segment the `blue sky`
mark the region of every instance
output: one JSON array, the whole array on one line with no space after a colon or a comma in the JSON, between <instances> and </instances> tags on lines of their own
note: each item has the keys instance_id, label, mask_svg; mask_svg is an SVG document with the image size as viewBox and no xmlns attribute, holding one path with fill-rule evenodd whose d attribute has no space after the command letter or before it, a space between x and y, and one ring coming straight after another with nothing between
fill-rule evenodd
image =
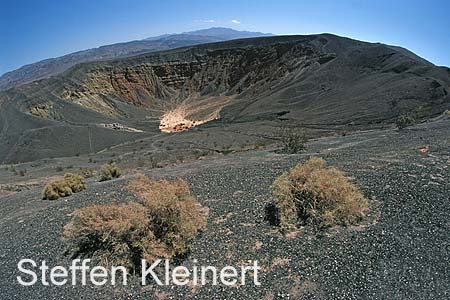
<instances>
[{"instance_id":1,"label":"blue sky","mask_svg":"<svg viewBox=\"0 0 450 300\"><path fill-rule=\"evenodd\" d=\"M368 41L376 41L403 46L436 64L450 66L450 0L436 0L420 1L412 0L334 1L328 0L304 1L298 0L280 1L204 1L94 0L24 1L20 0L0 1L0 75L23 65L47 58L59 56L76 51L112 43L140 39L166 33L174 33L218 26L246 30L268 32L276 34L306 34L327 32Z\"/></svg>"}]
</instances>

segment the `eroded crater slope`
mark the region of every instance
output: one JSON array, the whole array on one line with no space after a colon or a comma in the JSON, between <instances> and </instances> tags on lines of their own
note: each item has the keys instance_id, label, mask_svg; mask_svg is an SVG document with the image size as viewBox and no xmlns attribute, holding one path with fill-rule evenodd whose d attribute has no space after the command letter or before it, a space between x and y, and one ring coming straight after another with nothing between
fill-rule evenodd
<instances>
[{"instance_id":1,"label":"eroded crater slope","mask_svg":"<svg viewBox=\"0 0 450 300\"><path fill-rule=\"evenodd\" d=\"M290 124L323 128L338 126L351 126L355 128L370 128L374 126L390 126L399 115L415 110L423 120L450 108L450 72L448 68L435 66L405 49L381 44L367 43L327 34L306 36L286 36L245 39L149 53L123 59L79 64L61 75L29 84L2 94L2 142L0 160L5 161L34 159L39 157L58 156L95 151L122 141L165 132L179 132L213 120L208 126L226 126L243 123L242 128L258 133L257 123L267 122L275 126ZM140 133L121 132L97 127L99 123L110 124L118 123L137 129ZM84 136L100 135L104 139L91 145ZM29 148L43 148L36 141L44 142L46 150L30 153Z\"/></svg>"}]
</instances>

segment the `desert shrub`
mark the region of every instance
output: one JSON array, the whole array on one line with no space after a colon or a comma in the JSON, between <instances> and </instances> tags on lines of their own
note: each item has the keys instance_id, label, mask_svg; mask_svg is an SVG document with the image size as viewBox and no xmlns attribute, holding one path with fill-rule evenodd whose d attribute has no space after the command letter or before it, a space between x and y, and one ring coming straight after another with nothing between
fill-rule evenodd
<instances>
[{"instance_id":1,"label":"desert shrub","mask_svg":"<svg viewBox=\"0 0 450 300\"><path fill-rule=\"evenodd\" d=\"M328 167L323 159L319 158L312 158L305 163L297 165L277 178L273 184L272 188L274 199L274 205L276 209L271 210L279 215L271 218L277 220L284 230L289 230L299 224L303 224L310 223L325 227L336 225L344 225L353 224L361 219L368 206L367 201L357 187L348 180L341 171L333 167Z\"/></svg>"},{"instance_id":2,"label":"desert shrub","mask_svg":"<svg viewBox=\"0 0 450 300\"><path fill-rule=\"evenodd\" d=\"M110 180L114 178L119 178L121 175L121 171L116 164L117 163L111 162L113 163L106 164L101 167L100 172L100 181L105 181Z\"/></svg>"},{"instance_id":3,"label":"desert shrub","mask_svg":"<svg viewBox=\"0 0 450 300\"><path fill-rule=\"evenodd\" d=\"M154 237L149 229L149 221L145 207L137 203L130 202L126 204L94 205L76 210L69 224L64 227L63 238L70 243L71 250L75 256L82 255L93 257L102 265L107 266L119 265L132 269L139 259L138 255L145 247L144 243L154 241Z\"/></svg>"},{"instance_id":4,"label":"desert shrub","mask_svg":"<svg viewBox=\"0 0 450 300\"><path fill-rule=\"evenodd\" d=\"M151 168L157 168L159 167L159 163L157 158L152 156L150 158L150 164Z\"/></svg>"},{"instance_id":5,"label":"desert shrub","mask_svg":"<svg viewBox=\"0 0 450 300\"><path fill-rule=\"evenodd\" d=\"M417 123L418 121L418 119L416 115L412 113L408 113L410 114L405 114L401 115L397 118L396 123L397 128L402 129L413 125Z\"/></svg>"},{"instance_id":6,"label":"desert shrub","mask_svg":"<svg viewBox=\"0 0 450 300\"><path fill-rule=\"evenodd\" d=\"M84 179L81 175L77 174L67 173L64 175L64 179L68 184L74 193L80 192L86 188L85 184Z\"/></svg>"},{"instance_id":7,"label":"desert shrub","mask_svg":"<svg viewBox=\"0 0 450 300\"><path fill-rule=\"evenodd\" d=\"M141 176L129 184L129 190L134 193L148 210L148 214L153 224L153 231L156 237L164 242L165 254L171 257L182 255L188 251L192 239L197 235L198 231L203 229L206 225L206 212L192 194L186 181L180 179L172 181L162 180L158 181L154 181L145 176ZM151 252L146 252L143 257L153 258Z\"/></svg>"},{"instance_id":8,"label":"desert shrub","mask_svg":"<svg viewBox=\"0 0 450 300\"><path fill-rule=\"evenodd\" d=\"M62 179L58 179L47 184L43 191L43 200L55 200L61 197L65 197L81 191L86 188L85 183L83 177L77 174L66 173Z\"/></svg>"},{"instance_id":9,"label":"desert shrub","mask_svg":"<svg viewBox=\"0 0 450 300\"><path fill-rule=\"evenodd\" d=\"M195 237L206 225L206 212L192 195L186 182L178 180L172 182L164 180L154 181L142 176L130 183L128 189L137 196L139 202L129 202L124 204L95 205L76 210L71 221L64 228L63 237L69 244L74 256L81 255L91 257L105 266L121 265L138 272L140 267L140 260L145 259L149 261L159 258L179 258L188 253L192 241Z\"/></svg>"},{"instance_id":10,"label":"desert shrub","mask_svg":"<svg viewBox=\"0 0 450 300\"><path fill-rule=\"evenodd\" d=\"M281 152L289 154L293 154L298 153L305 149L305 143L308 141L305 129L295 129L283 127L279 131L279 135L282 147Z\"/></svg>"}]
</instances>

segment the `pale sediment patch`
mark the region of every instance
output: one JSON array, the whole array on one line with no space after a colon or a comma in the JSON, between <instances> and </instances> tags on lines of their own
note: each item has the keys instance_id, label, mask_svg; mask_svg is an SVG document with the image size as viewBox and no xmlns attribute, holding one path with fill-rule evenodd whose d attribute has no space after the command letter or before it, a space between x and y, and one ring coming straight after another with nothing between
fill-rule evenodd
<instances>
[{"instance_id":1,"label":"pale sediment patch","mask_svg":"<svg viewBox=\"0 0 450 300\"><path fill-rule=\"evenodd\" d=\"M193 120L187 119L187 114L185 109L181 107L175 109L167 112L161 117L159 129L163 132L179 132L187 130L191 128L212 120L213 119L197 120Z\"/></svg>"},{"instance_id":2,"label":"pale sediment patch","mask_svg":"<svg viewBox=\"0 0 450 300\"><path fill-rule=\"evenodd\" d=\"M162 132L178 132L185 131L191 128L205 123L219 118L221 109L234 98L231 97L222 96L218 97L206 98L201 100L185 102L177 105L171 109L168 110L161 116L159 128Z\"/></svg>"}]
</instances>

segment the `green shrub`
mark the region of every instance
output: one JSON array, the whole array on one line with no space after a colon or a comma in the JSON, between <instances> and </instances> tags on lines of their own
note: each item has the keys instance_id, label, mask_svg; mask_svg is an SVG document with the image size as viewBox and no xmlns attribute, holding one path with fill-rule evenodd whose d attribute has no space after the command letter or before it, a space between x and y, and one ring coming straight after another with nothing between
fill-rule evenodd
<instances>
[{"instance_id":1,"label":"green shrub","mask_svg":"<svg viewBox=\"0 0 450 300\"><path fill-rule=\"evenodd\" d=\"M398 129L403 129L410 126L417 124L418 120L417 116L414 114L410 113L408 114L404 114L399 116L396 121L396 125Z\"/></svg>"},{"instance_id":2,"label":"green shrub","mask_svg":"<svg viewBox=\"0 0 450 300\"><path fill-rule=\"evenodd\" d=\"M101 167L100 174L100 181L105 181L110 180L114 178L119 178L121 175L121 171L116 164L116 163L113 162L113 163L106 164Z\"/></svg>"},{"instance_id":3,"label":"green shrub","mask_svg":"<svg viewBox=\"0 0 450 300\"><path fill-rule=\"evenodd\" d=\"M275 180L272 187L273 195L275 199L271 211L278 215L268 217L278 221L280 226L285 230L289 230L293 228L297 225L302 225L308 223L316 224L322 227L353 224L362 218L368 206L367 201L357 187L348 180L341 171L333 167L327 167L325 161L320 158L312 158L304 164L299 164L283 174Z\"/></svg>"},{"instance_id":4,"label":"green shrub","mask_svg":"<svg viewBox=\"0 0 450 300\"><path fill-rule=\"evenodd\" d=\"M62 179L58 179L47 184L43 191L43 200L55 200L61 197L65 197L81 191L86 188L85 183L83 177L77 174L66 173Z\"/></svg>"},{"instance_id":5,"label":"green shrub","mask_svg":"<svg viewBox=\"0 0 450 300\"><path fill-rule=\"evenodd\" d=\"M131 270L139 272L141 258L151 261L157 258L181 257L189 251L191 243L198 233L206 227L206 211L192 195L186 182L181 180L169 182L165 180L154 181L142 176L130 183L128 189L138 197L139 202L131 202L123 204L95 205L76 210L70 223L65 226L63 237L70 245L75 256L81 255L90 257L104 266L121 265Z\"/></svg>"},{"instance_id":6,"label":"green shrub","mask_svg":"<svg viewBox=\"0 0 450 300\"><path fill-rule=\"evenodd\" d=\"M305 145L308 140L306 132L304 129L296 129L288 128L284 127L279 130L279 134L282 147L281 151L284 153L291 154L299 153L306 148Z\"/></svg>"}]
</instances>

